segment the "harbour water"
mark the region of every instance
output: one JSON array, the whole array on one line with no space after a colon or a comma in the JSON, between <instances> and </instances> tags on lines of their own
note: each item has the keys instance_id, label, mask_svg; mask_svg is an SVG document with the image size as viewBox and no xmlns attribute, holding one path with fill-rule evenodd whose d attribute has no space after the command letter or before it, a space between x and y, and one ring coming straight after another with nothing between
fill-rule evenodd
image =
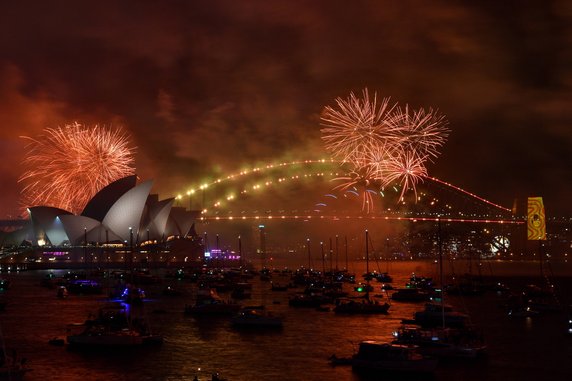
<instances>
[{"instance_id":1,"label":"harbour water","mask_svg":"<svg viewBox=\"0 0 572 381\"><path fill-rule=\"evenodd\" d=\"M310 308L296 308L288 306L288 298L293 291L271 291L269 283L254 279L252 299L245 300L245 304L265 303L268 309L284 317L284 328L279 331L239 331L232 328L228 317L214 318L196 318L183 313L197 286L187 280L178 281L164 277L164 270L152 270L163 280L159 283L144 286L147 296L144 306L152 330L165 336L163 345L145 348L97 351L79 351L49 344L50 338L65 337L67 324L83 321L107 300L104 295L72 295L64 299L56 298L56 290L41 286L41 282L48 273L61 274L67 270L38 270L1 274L12 283L2 297L7 303L5 311L0 312L0 326L6 350L16 349L33 370L25 375L25 380L123 380L127 381L164 380L210 380L212 372L229 381L264 380L342 380L353 381L388 378L383 375L365 377L355 374L349 366L331 366L327 360L333 353L339 357L352 355L361 339L391 340L393 331L399 327L402 319L410 317L424 305L419 303L393 302L388 315L340 316L331 311L320 311ZM509 318L503 305L505 297L493 292L477 297L451 297L447 299L461 311L469 313L474 323L482 329L488 345L488 354L483 360L441 363L434 376L434 380L567 380L572 376L572 336L566 334L566 311L519 319ZM514 290L530 283L539 283L538 263L491 263L484 274L505 283ZM403 286L412 273L435 277L435 264L431 262L396 262L388 266L396 287ZM553 264L554 283L563 304L569 306L572 290L572 267L569 263ZM161 292L168 283L183 291L182 296L166 296ZM361 274L363 263L353 264L356 274Z\"/></svg>"}]
</instances>

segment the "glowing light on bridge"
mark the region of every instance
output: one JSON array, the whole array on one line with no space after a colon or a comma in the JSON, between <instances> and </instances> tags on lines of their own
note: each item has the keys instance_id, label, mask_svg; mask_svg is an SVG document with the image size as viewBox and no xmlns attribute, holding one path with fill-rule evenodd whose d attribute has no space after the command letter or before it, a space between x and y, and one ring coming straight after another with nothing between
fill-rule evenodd
<instances>
[{"instance_id":1,"label":"glowing light on bridge","mask_svg":"<svg viewBox=\"0 0 572 381\"><path fill-rule=\"evenodd\" d=\"M248 180L249 176L256 177L262 173L273 169L280 170L271 177L267 177L263 180L258 180L254 183L248 182L237 189L234 184L232 192L228 192L219 199L210 201L209 206L219 210L228 206L230 202L236 201L245 197L257 195L262 191L286 184L293 181L308 179L328 178L343 182L334 187L335 190L341 191L343 195L352 194L361 198L362 202L362 210L370 213L378 197L386 197L389 191L401 194L398 199L400 204L405 204L403 194L408 185L404 184L388 185L380 190L376 188L378 183L370 179L375 176L369 172L340 174L335 171L342 162L331 160L306 160L277 164L270 164L251 170L233 174L209 183L204 183L198 187L192 188L187 191L187 196L192 197L198 193L196 189L201 190L204 198L204 192L212 191L230 181ZM440 184L505 212L510 212L510 209L487 200L452 184L427 175L424 171L424 167L420 165L416 169L415 158L411 158L409 166L405 166L402 170L409 170L412 176L416 176L421 180L427 180ZM308 167L314 164L327 164L332 166L332 172L323 171L311 172ZM292 167L296 167L295 170L301 172L285 176L281 174L282 170L292 172ZM434 198L426 202L428 206L437 206L441 204ZM420 202L425 198L424 193L418 194L415 189L416 197L415 202ZM333 201L339 198L332 193L328 193L324 197ZM395 173L392 179L407 181L407 177L400 177ZM440 205L446 209L451 210L451 205ZM388 162L387 165L400 165L397 163L392 163ZM183 196L176 197L180 200Z\"/></svg>"},{"instance_id":2,"label":"glowing light on bridge","mask_svg":"<svg viewBox=\"0 0 572 381\"><path fill-rule=\"evenodd\" d=\"M493 224L522 225L526 223L524 220L508 219L474 218L463 218L441 217L437 216L433 217L415 217L397 216L353 215L340 216L334 215L253 215L251 216L241 216L240 220L270 220L274 219L293 220L345 220L389 220L400 221L423 222L433 222L470 223ZM234 220L235 216L201 216L200 221L215 221Z\"/></svg>"},{"instance_id":3,"label":"glowing light on bridge","mask_svg":"<svg viewBox=\"0 0 572 381\"><path fill-rule=\"evenodd\" d=\"M454 185L446 182L434 177L427 176L427 178L440 184L447 186L465 194L474 198L482 202L495 207L496 208L503 210L507 212L511 212L511 209L502 206L494 203L481 197L474 194Z\"/></svg>"}]
</instances>

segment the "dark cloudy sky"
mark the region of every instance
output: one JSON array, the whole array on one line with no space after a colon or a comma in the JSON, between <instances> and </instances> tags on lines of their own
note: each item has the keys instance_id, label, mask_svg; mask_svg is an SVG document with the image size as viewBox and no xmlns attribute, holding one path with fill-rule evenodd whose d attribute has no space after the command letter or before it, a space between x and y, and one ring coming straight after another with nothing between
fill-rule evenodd
<instances>
[{"instance_id":1,"label":"dark cloudy sky","mask_svg":"<svg viewBox=\"0 0 572 381\"><path fill-rule=\"evenodd\" d=\"M510 208L514 199L535 195L544 196L548 215L571 214L572 176L572 3L568 1L396 1L286 0L234 1L23 1L3 1L0 5L0 216L16 213L24 146L21 135L38 136L44 128L61 126L74 121L122 126L130 133L137 148L137 172L142 179L155 178L154 190L163 198L178 194L202 174L231 172L241 165L260 163L281 158L319 158L325 156L320 139L319 115L323 107L364 88L412 107L438 108L448 118L451 135L440 156L429 167L430 174Z\"/></svg>"}]
</instances>

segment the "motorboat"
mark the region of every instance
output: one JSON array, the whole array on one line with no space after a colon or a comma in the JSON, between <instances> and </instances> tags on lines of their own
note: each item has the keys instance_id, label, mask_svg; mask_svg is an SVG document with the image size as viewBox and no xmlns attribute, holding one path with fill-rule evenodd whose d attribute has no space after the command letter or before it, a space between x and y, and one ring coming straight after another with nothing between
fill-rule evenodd
<instances>
[{"instance_id":1,"label":"motorboat","mask_svg":"<svg viewBox=\"0 0 572 381\"><path fill-rule=\"evenodd\" d=\"M296 307L302 307L315 308L319 307L324 304L328 304L333 302L333 298L327 296L322 293L298 293L289 297L289 306Z\"/></svg>"},{"instance_id":2,"label":"motorboat","mask_svg":"<svg viewBox=\"0 0 572 381\"><path fill-rule=\"evenodd\" d=\"M99 282L95 280L85 279L72 279L65 285L69 293L79 295L89 295L100 294L103 292L103 288Z\"/></svg>"},{"instance_id":3,"label":"motorboat","mask_svg":"<svg viewBox=\"0 0 572 381\"><path fill-rule=\"evenodd\" d=\"M236 328L283 328L283 320L280 316L274 315L266 310L262 307L257 306L255 307L247 307L240 310L237 315L233 316L231 320L232 326Z\"/></svg>"},{"instance_id":4,"label":"motorboat","mask_svg":"<svg viewBox=\"0 0 572 381\"><path fill-rule=\"evenodd\" d=\"M440 358L466 358L473 359L481 356L485 353L487 348L482 334L476 330L471 328L461 328L461 329L437 327L427 329L418 327L404 326L397 330L394 334L395 339L392 343L406 345L415 345L419 347L419 352L425 355L434 356Z\"/></svg>"},{"instance_id":5,"label":"motorboat","mask_svg":"<svg viewBox=\"0 0 572 381\"><path fill-rule=\"evenodd\" d=\"M215 289L207 289L203 288L198 290L196 300L194 304L185 306L185 313L197 315L231 315L235 314L240 310L241 306L240 304L223 300L218 294Z\"/></svg>"},{"instance_id":6,"label":"motorboat","mask_svg":"<svg viewBox=\"0 0 572 381\"><path fill-rule=\"evenodd\" d=\"M414 314L413 320L410 321L406 320L403 322L419 325L423 327L436 327L440 326L451 327L464 327L470 319L468 315L454 310L451 305L437 302L430 302L425 304L424 310L416 312Z\"/></svg>"},{"instance_id":7,"label":"motorboat","mask_svg":"<svg viewBox=\"0 0 572 381\"><path fill-rule=\"evenodd\" d=\"M392 374L405 374L430 373L434 372L437 366L438 362L437 358L425 356L421 354L416 346L404 345L375 341L362 341L359 345L358 352L353 356L351 361L352 367L355 371L374 372L380 376L385 373Z\"/></svg>"},{"instance_id":8,"label":"motorboat","mask_svg":"<svg viewBox=\"0 0 572 381\"><path fill-rule=\"evenodd\" d=\"M426 291L422 289L416 288L409 288L400 288L394 291L391 295L391 299L397 301L413 302L417 302L428 301L430 298L430 294Z\"/></svg>"},{"instance_id":9,"label":"motorboat","mask_svg":"<svg viewBox=\"0 0 572 381\"><path fill-rule=\"evenodd\" d=\"M406 287L409 288L415 288L427 290L433 290L434 288L434 283L432 278L431 277L427 277L416 275L414 272L410 277L409 282L406 283Z\"/></svg>"},{"instance_id":10,"label":"motorboat","mask_svg":"<svg viewBox=\"0 0 572 381\"><path fill-rule=\"evenodd\" d=\"M366 293L366 296L359 298L341 298L336 301L336 305L334 308L334 312L340 314L387 314L391 304L384 302L383 303L374 298L370 298Z\"/></svg>"},{"instance_id":11,"label":"motorboat","mask_svg":"<svg viewBox=\"0 0 572 381\"><path fill-rule=\"evenodd\" d=\"M123 306L112 306L100 309L98 315L94 318L88 318L84 323L76 324L70 324L67 326L68 334L66 338L69 345L77 347L129 347L162 343L163 339L161 335L152 334L145 319L138 317L136 318L129 315Z\"/></svg>"}]
</instances>

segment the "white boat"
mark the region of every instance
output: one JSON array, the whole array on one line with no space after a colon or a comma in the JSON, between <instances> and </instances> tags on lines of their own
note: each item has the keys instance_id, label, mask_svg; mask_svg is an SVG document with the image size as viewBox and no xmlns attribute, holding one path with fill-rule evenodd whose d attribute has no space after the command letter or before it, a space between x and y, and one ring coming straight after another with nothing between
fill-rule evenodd
<instances>
[{"instance_id":1,"label":"white boat","mask_svg":"<svg viewBox=\"0 0 572 381\"><path fill-rule=\"evenodd\" d=\"M416 346L401 345L383 342L373 341L364 341L359 344L358 352L352 358L352 368L357 371L370 372L374 372L380 376L386 373L393 374L397 373L402 374L430 373L436 370L438 362L438 358L428 357L421 354Z\"/></svg>"}]
</instances>

